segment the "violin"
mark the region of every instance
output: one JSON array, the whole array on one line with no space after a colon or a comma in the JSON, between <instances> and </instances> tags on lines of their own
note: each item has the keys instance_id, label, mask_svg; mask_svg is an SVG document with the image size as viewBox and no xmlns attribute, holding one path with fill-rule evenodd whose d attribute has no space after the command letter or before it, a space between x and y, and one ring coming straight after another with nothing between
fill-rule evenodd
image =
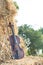
<instances>
[{"instance_id":1,"label":"violin","mask_svg":"<svg viewBox=\"0 0 43 65\"><path fill-rule=\"evenodd\" d=\"M9 24L10 29L11 27L12 34L13 35L9 36L9 38L12 50L14 60L15 59L20 59L24 57L24 52L22 48L21 48L19 44L20 42L20 38L19 37L15 35L14 30L14 24L13 26L10 22Z\"/></svg>"}]
</instances>

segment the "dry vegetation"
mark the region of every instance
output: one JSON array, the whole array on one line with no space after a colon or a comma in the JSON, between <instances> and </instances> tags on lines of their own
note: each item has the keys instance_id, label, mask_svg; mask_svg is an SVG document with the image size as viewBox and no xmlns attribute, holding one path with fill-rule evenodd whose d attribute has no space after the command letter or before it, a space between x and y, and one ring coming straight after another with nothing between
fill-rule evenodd
<instances>
[{"instance_id":1,"label":"dry vegetation","mask_svg":"<svg viewBox=\"0 0 43 65\"><path fill-rule=\"evenodd\" d=\"M11 50L10 43L8 40L10 33L11 35L11 29L10 31L9 27L7 31L7 26L9 22L14 23L15 27L14 25L15 33L16 31L15 35L16 34L18 33L17 28L17 26L15 25L16 23L14 19L13 19L17 11L16 12L16 8L13 3L12 0L0 0L0 62L2 60L6 60L4 59L10 58L11 54ZM17 29L15 29L15 28L16 28Z\"/></svg>"},{"instance_id":2,"label":"dry vegetation","mask_svg":"<svg viewBox=\"0 0 43 65\"><path fill-rule=\"evenodd\" d=\"M8 39L11 34L11 29L6 26L9 24L10 21L13 25L14 23L14 29L15 35L18 35L18 30L15 19L14 20L14 16L15 16L17 12L16 7L15 7L13 2L11 1L13 0L0 0L0 62L2 60L9 59L11 55L12 54L11 49L10 43ZM25 42L21 42L22 40L19 41L22 43L23 43ZM22 46L23 48L23 45Z\"/></svg>"},{"instance_id":3,"label":"dry vegetation","mask_svg":"<svg viewBox=\"0 0 43 65\"><path fill-rule=\"evenodd\" d=\"M31 56L27 56L29 57L24 57L24 58L19 60L15 60L9 59L11 60L7 60L4 62L2 61L0 65L43 65L43 58L41 57L33 56L35 57Z\"/></svg>"},{"instance_id":4,"label":"dry vegetation","mask_svg":"<svg viewBox=\"0 0 43 65\"><path fill-rule=\"evenodd\" d=\"M43 65L43 58L41 57L35 57L31 56L22 58L24 59L14 60L10 58L11 54L12 54L9 40L8 39L10 34L11 36L11 29L10 31L9 27L7 31L7 26L9 22L12 22L10 23L14 24L14 29L15 35L18 35L18 30L14 17L17 12L16 8L13 3L12 0L0 0L0 65ZM22 48L23 48L25 53L26 53L26 47L24 46L24 42L22 38L20 36L20 44ZM6 24L7 21L7 25Z\"/></svg>"}]
</instances>

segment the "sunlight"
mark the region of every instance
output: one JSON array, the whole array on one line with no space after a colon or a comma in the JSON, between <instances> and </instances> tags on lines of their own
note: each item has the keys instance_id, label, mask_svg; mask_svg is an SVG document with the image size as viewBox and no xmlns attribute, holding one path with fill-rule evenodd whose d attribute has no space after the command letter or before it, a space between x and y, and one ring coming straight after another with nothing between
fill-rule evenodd
<instances>
[{"instance_id":1,"label":"sunlight","mask_svg":"<svg viewBox=\"0 0 43 65\"><path fill-rule=\"evenodd\" d=\"M20 26L20 25L25 24L31 25L36 29L41 28L39 27L43 27L43 23L42 25L43 19L43 0L13 0L16 1L19 6L18 16L16 16L17 21L18 21L17 25ZM35 27L35 25L36 25L36 26Z\"/></svg>"}]
</instances>

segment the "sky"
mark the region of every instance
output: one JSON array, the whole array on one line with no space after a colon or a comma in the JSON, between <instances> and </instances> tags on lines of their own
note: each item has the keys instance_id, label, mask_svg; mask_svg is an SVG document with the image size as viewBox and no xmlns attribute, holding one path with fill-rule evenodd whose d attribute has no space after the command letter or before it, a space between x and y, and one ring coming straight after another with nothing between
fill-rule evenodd
<instances>
[{"instance_id":1,"label":"sky","mask_svg":"<svg viewBox=\"0 0 43 65\"><path fill-rule=\"evenodd\" d=\"M19 7L19 9L16 17L14 18L16 18L18 22L17 23L18 26L25 24L32 25L34 29L40 29L38 28L43 27L43 0L13 0L16 1Z\"/></svg>"}]
</instances>

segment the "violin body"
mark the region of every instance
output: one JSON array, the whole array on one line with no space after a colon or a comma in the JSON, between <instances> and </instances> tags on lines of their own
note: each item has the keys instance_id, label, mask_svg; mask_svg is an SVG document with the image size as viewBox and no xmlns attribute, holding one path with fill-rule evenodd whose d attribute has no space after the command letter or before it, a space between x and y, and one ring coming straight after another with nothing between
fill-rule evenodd
<instances>
[{"instance_id":1,"label":"violin body","mask_svg":"<svg viewBox=\"0 0 43 65\"><path fill-rule=\"evenodd\" d=\"M9 21L9 25L7 25L11 28L12 32L12 34L13 35L9 36L11 47L14 59L15 58L16 59L20 59L24 57L24 52L22 48L21 49L19 45L20 41L20 38L17 36L15 36L14 31L14 25L12 25Z\"/></svg>"},{"instance_id":2,"label":"violin body","mask_svg":"<svg viewBox=\"0 0 43 65\"><path fill-rule=\"evenodd\" d=\"M12 48L13 55L15 58L16 59L20 59L24 57L24 52L22 48L21 49L19 45L20 41L20 38L17 36L15 36L17 41L17 43L14 43L14 38L12 34L9 38L10 38L11 50Z\"/></svg>"}]
</instances>

